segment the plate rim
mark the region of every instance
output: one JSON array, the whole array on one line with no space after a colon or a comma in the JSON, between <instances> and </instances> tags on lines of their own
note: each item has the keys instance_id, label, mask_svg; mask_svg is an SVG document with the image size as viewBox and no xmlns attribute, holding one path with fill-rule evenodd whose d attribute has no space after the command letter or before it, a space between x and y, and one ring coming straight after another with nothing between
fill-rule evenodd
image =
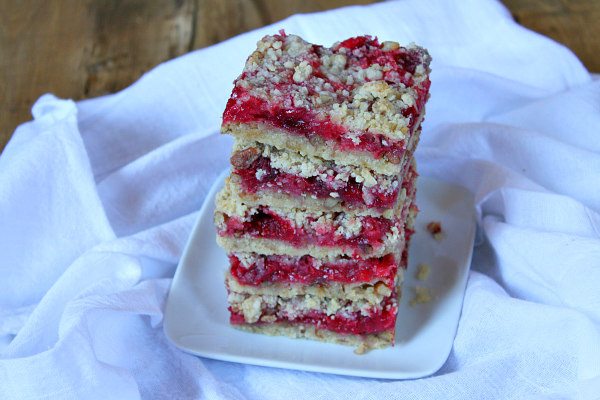
<instances>
[{"instance_id":1,"label":"plate rim","mask_svg":"<svg viewBox=\"0 0 600 400\"><path fill-rule=\"evenodd\" d=\"M170 342L184 352L211 359L230 362L267 367L332 374L347 376L393 380L422 378L435 374L445 364L452 349L462 314L465 292L472 261L476 231L476 212L473 195L465 187L428 177L420 177L419 180L437 182L441 183L447 187L459 189L469 198L470 203L468 207L471 217L469 226L470 237L468 251L465 258L465 266L462 270L461 281L456 283L460 293L460 305L448 349L444 351L445 356L440 358L440 362L432 363L431 368L422 368L414 371L376 370L355 368L324 366L307 363L268 359L245 355L237 355L225 353L214 350L193 348L185 344L181 343L175 332L175 325L173 313L169 311L173 306L174 299L173 290L183 278L186 262L190 255L192 245L202 226L201 222L208 208L214 200L216 193L221 187L230 171L228 167L216 178L206 196L196 218L192 229L188 237L182 254L170 285L163 316L163 331ZM393 351L401 346L385 348L384 351ZM290 340L307 340L301 339L286 338ZM256 335L256 334L244 332L249 335ZM335 346L339 345L325 343Z\"/></svg>"}]
</instances>

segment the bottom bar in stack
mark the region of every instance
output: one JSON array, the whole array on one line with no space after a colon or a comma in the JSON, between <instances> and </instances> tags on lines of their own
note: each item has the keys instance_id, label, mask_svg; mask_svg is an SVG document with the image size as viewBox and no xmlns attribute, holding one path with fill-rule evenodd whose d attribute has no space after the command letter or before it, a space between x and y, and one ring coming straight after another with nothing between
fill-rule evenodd
<instances>
[{"instance_id":1,"label":"bottom bar in stack","mask_svg":"<svg viewBox=\"0 0 600 400\"><path fill-rule=\"evenodd\" d=\"M232 324L246 330L274 335L284 335L299 338L308 338L369 348L385 347L393 343L395 323L405 262L402 258L389 254L378 259L356 260L332 260L326 263L308 256L297 258L282 256L241 255L235 253L232 257L232 267L227 279ZM265 264L279 265L284 263L284 268L293 272L286 277L282 274L272 274L269 278L276 279L258 284L241 284L239 276L245 277ZM311 278L309 283L298 282L295 278L294 266L299 270L309 269ZM249 260L249 264L243 265L240 258ZM374 264L379 264L373 271L368 268ZM360 270L358 274L353 273L353 269Z\"/></svg>"}]
</instances>

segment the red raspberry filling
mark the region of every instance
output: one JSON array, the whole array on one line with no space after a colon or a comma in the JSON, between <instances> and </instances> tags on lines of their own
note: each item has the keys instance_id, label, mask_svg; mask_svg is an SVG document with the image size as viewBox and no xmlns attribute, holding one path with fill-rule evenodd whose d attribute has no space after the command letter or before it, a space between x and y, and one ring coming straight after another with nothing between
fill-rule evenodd
<instances>
[{"instance_id":1,"label":"red raspberry filling","mask_svg":"<svg viewBox=\"0 0 600 400\"><path fill-rule=\"evenodd\" d=\"M243 169L235 169L234 173L242 178L241 183L244 190L250 193L255 193L259 191L279 191L293 196L312 195L319 199L330 198L330 193L334 192L338 194L340 200L344 202L346 206L367 206L371 208L385 209L393 207L397 199L399 188L384 192L377 185L368 189L369 205L365 202L362 183L358 183L351 176L344 187L340 188L337 181L335 187L316 177L307 178L283 172L272 168L268 158L260 157L247 168ZM261 179L258 181L256 172L258 169L262 170ZM334 177L330 177L332 182Z\"/></svg>"},{"instance_id":2,"label":"red raspberry filling","mask_svg":"<svg viewBox=\"0 0 600 400\"><path fill-rule=\"evenodd\" d=\"M360 136L360 142L353 141L350 137L344 135L348 129L327 119L318 118L315 112L299 107L283 108L278 104L271 104L266 100L253 96L244 88L236 86L233 91L231 96L227 103L223 116L223 123L246 123L257 122L267 124L293 134L304 136L311 142L324 140L334 142L336 147L341 151L364 151L370 153L378 159L384 156L391 160L401 160L405 145L405 141L393 142L383 135L363 132Z\"/></svg>"},{"instance_id":3,"label":"red raspberry filling","mask_svg":"<svg viewBox=\"0 0 600 400\"><path fill-rule=\"evenodd\" d=\"M297 247L308 245L315 245L329 247L353 247L357 256L367 253L383 245L386 234L394 224L392 220L367 216L359 217L362 225L360 232L356 235L348 238L335 233L336 227L328 228L309 229L305 226L298 226L291 221L275 213L267 207L259 207L256 213L252 214L248 222L235 217L225 218L226 228L218 233L223 236L232 236L236 237L247 236L258 238L273 239L282 241ZM307 223L315 222L309 216Z\"/></svg>"},{"instance_id":4,"label":"red raspberry filling","mask_svg":"<svg viewBox=\"0 0 600 400\"><path fill-rule=\"evenodd\" d=\"M259 255L251 265L246 267L242 265L239 259L235 254L229 255L231 267L230 271L234 278L241 284L246 285L257 286L263 283L297 283L309 285L327 282L354 283L378 281L382 281L389 286L393 286L398 266L393 255L389 254L383 257L359 260L351 259L345 259L334 262L319 262L309 255L297 258L278 255Z\"/></svg>"},{"instance_id":5,"label":"red raspberry filling","mask_svg":"<svg viewBox=\"0 0 600 400\"><path fill-rule=\"evenodd\" d=\"M359 335L370 334L394 330L395 326L397 311L397 306L392 304L392 299L396 295L392 295L384 305L380 311L376 311L368 315L364 315L357 313L352 315L344 316L339 315L329 316L325 313L320 311L312 310L302 316L289 319L278 315L276 322L290 322L296 325L302 324L313 325L318 329L327 330L342 334L352 334ZM243 314L233 312L230 307L230 324L245 324L245 320ZM263 323L259 322L255 325L260 325Z\"/></svg>"}]
</instances>

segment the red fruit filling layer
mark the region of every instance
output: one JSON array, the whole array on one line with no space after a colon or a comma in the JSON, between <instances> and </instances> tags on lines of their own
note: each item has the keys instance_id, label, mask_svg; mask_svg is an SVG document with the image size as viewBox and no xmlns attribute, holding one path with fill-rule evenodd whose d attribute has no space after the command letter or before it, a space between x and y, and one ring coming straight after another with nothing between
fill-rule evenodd
<instances>
[{"instance_id":1,"label":"red fruit filling layer","mask_svg":"<svg viewBox=\"0 0 600 400\"><path fill-rule=\"evenodd\" d=\"M378 281L382 281L389 286L393 286L398 267L394 255L389 254L380 258L373 258L360 260L350 259L343 259L332 262L323 262L310 256L292 257L277 255L258 255L253 263L247 267L243 265L235 254L230 254L231 274L240 284L256 286L266 282L271 283L297 283L310 285L328 282L355 283Z\"/></svg>"},{"instance_id":2,"label":"red fruit filling layer","mask_svg":"<svg viewBox=\"0 0 600 400\"><path fill-rule=\"evenodd\" d=\"M278 104L272 104L265 100L251 95L245 88L235 86L231 96L227 103L223 116L223 123L249 123L253 122L264 123L287 132L307 137L309 141L318 143L320 139L336 143L335 147L341 151L366 151L378 159L385 157L392 162L399 163L405 150L405 140L394 142L382 134L363 133L359 136L360 142L344 134L349 131L346 127L318 117L315 112L300 107L283 108Z\"/></svg>"},{"instance_id":3,"label":"red fruit filling layer","mask_svg":"<svg viewBox=\"0 0 600 400\"><path fill-rule=\"evenodd\" d=\"M346 185L339 189L339 181L334 182L334 176L329 176L330 180L326 182L316 177L307 178L283 172L271 167L270 160L264 157L260 157L246 169L235 169L234 173L242 178L241 183L244 190L250 193L255 193L259 191L281 191L293 196L312 195L319 199L331 198L330 193L334 192L338 194L340 200L344 202L346 206L366 206L381 209L391 208L395 205L400 187L388 191L384 191L376 185L368 189L365 196L363 184L350 177ZM255 173L259 168L263 171L260 181ZM368 205L364 198L366 197L369 201Z\"/></svg>"},{"instance_id":4,"label":"red fruit filling layer","mask_svg":"<svg viewBox=\"0 0 600 400\"><path fill-rule=\"evenodd\" d=\"M284 107L280 97L276 103L252 94L250 90L236 84L223 115L223 123L263 123L286 131L290 133L307 137L311 142L325 140L334 143L335 147L341 151L366 151L378 159L385 156L391 163L399 163L405 149L406 141L393 141L382 134L362 131L357 140L346 135L348 128L333 122L310 108L290 106ZM430 83L428 78L416 86L412 78L421 56L418 52L400 47L394 50L385 50L375 37L362 36L349 39L332 48L333 54L340 53L340 49L345 48L344 54L347 58L346 69L366 69L375 64L382 66L385 72L382 79L390 84L412 86L416 92L415 104L402 111L403 116L410 117L409 133L412 134L427 99ZM289 71L270 72L264 68L244 72L235 82L260 73L264 74L267 80L260 88L267 90L267 99L269 90L281 93L294 104L291 87L304 86L307 91L307 97L318 96L319 90L310 80L298 83L293 80L293 72ZM349 98L357 83L350 84L344 83L337 79L332 79L321 72L321 56L326 50L323 46L313 45L310 53L303 56L312 68L312 74L333 87L337 101L341 102ZM275 35L276 40L285 41L285 36Z\"/></svg>"},{"instance_id":5,"label":"red fruit filling layer","mask_svg":"<svg viewBox=\"0 0 600 400\"><path fill-rule=\"evenodd\" d=\"M299 325L302 324L313 325L318 329L331 331L342 334L352 334L359 335L370 334L394 330L395 326L397 311L397 307L392 299L396 295L392 295L384 304L381 310L375 311L369 315L363 315L359 313L347 316L336 315L332 317L320 311L312 310L301 316L289 319L284 316L277 316L276 322L287 322ZM231 313L230 318L230 324L246 324L243 314L234 312L229 308ZM254 325L261 325L265 323L259 322Z\"/></svg>"},{"instance_id":6,"label":"red fruit filling layer","mask_svg":"<svg viewBox=\"0 0 600 400\"><path fill-rule=\"evenodd\" d=\"M298 226L288 219L282 217L266 207L259 207L255 213L251 215L248 222L235 217L225 217L226 228L218 233L222 236L232 236L236 237L247 236L258 238L281 240L296 247L301 247L307 245L315 245L329 247L351 247L355 249L355 255L367 254L383 245L386 233L390 232L395 222L389 219L366 216L359 217L362 226L359 233L348 238L335 233L336 227L329 228L324 226L314 229L310 228L311 223L315 222L314 218L308 217L303 226Z\"/></svg>"}]
</instances>

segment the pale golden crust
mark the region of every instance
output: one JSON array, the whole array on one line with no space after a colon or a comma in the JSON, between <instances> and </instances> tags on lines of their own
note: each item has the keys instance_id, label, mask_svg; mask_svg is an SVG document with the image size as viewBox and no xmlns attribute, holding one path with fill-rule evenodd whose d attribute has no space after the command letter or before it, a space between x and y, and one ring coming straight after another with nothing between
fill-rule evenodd
<instances>
[{"instance_id":1,"label":"pale golden crust","mask_svg":"<svg viewBox=\"0 0 600 400\"><path fill-rule=\"evenodd\" d=\"M378 159L374 158L372 154L365 151L346 151L342 152L336 149L334 144L321 140L313 140L312 142L304 136L290 134L286 131L266 124L254 122L246 123L237 123L232 122L223 124L221 132L230 134L238 138L251 141L255 141L276 147L280 149L286 149L315 157L320 157L327 160L332 160L337 164L369 169L379 174L388 175L397 175L401 173L402 169L402 159L395 163L390 162L383 158Z\"/></svg>"},{"instance_id":2,"label":"pale golden crust","mask_svg":"<svg viewBox=\"0 0 600 400\"><path fill-rule=\"evenodd\" d=\"M277 296L284 299L288 299L298 296L312 296L317 298L342 299L349 301L356 302L365 301L374 306L379 304L396 289L400 297L400 289L403 278L403 269L399 268L396 277L396 283L392 287L377 279L367 283L346 283L330 282L311 285L307 285L295 283L267 283L256 286L242 285L229 273L226 274L226 284L231 292L256 296Z\"/></svg>"},{"instance_id":3,"label":"pale golden crust","mask_svg":"<svg viewBox=\"0 0 600 400\"><path fill-rule=\"evenodd\" d=\"M239 329L255 333L258 333L274 336L285 336L297 339L308 339L331 343L346 345L356 347L355 353L362 354L372 349L376 349L388 347L394 345L394 331L391 330L375 334L361 335L341 334L330 331L320 330L311 325L302 325L285 323L257 324L241 324L231 325Z\"/></svg>"}]
</instances>

